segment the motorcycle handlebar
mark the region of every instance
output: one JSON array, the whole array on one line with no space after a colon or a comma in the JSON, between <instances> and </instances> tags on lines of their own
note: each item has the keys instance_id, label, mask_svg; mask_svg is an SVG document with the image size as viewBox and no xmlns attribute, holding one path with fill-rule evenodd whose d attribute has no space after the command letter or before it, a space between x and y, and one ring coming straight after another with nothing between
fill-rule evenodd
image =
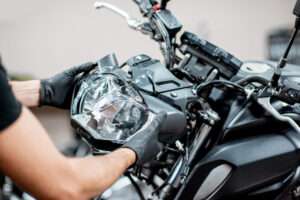
<instances>
[{"instance_id":1,"label":"motorcycle handlebar","mask_svg":"<svg viewBox=\"0 0 300 200\"><path fill-rule=\"evenodd\" d=\"M289 76L282 76L279 91L277 95L278 98L283 101L290 104L300 103L300 87L299 80L297 77Z\"/></svg>"},{"instance_id":2,"label":"motorcycle handlebar","mask_svg":"<svg viewBox=\"0 0 300 200\"><path fill-rule=\"evenodd\" d=\"M95 2L94 7L97 9L107 8L117 14L121 16L122 17L123 17L127 20L131 19L130 18L130 16L126 12L111 4L104 2Z\"/></svg>"}]
</instances>

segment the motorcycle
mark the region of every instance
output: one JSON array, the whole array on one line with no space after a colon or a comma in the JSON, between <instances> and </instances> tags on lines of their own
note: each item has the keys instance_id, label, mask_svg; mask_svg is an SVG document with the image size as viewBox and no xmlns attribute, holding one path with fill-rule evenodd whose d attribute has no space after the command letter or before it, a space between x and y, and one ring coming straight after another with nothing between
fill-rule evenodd
<instances>
[{"instance_id":1,"label":"motorcycle","mask_svg":"<svg viewBox=\"0 0 300 200\"><path fill-rule=\"evenodd\" d=\"M163 151L149 164L131 169L126 173L136 188L141 199L192 199L196 200L211 199L300 199L300 187L299 183L300 169L300 129L299 125L300 81L300 72L298 66L287 64L288 54L299 29L300 0L293 11L296 16L295 30L287 49L279 64L267 61L243 62L226 51L190 32L184 32L180 37L180 42L176 41L182 25L167 7L169 1L134 0L146 20L142 21L133 18L123 10L104 2L95 2L96 9L108 9L123 17L131 28L149 36L159 44L164 58L164 63L143 54L133 57L120 66L114 54L100 60L98 69L86 75L74 91L73 104L71 112L72 123L79 135L92 147L94 154L101 154L109 152L122 145L145 121L147 111L154 113L165 111L168 117L160 133L160 140L164 145ZM145 197L135 180L142 180L153 188L150 196ZM122 70L127 65L128 71Z\"/></svg>"},{"instance_id":2,"label":"motorcycle","mask_svg":"<svg viewBox=\"0 0 300 200\"><path fill-rule=\"evenodd\" d=\"M152 0L134 0L146 21L136 20L124 11L110 4L103 2L95 2L95 9L108 9L123 17L131 28L149 36L159 44L164 58L164 63L143 54L133 57L120 66L115 55L109 55L99 61L98 68L85 76L75 89L71 112L72 124L76 131L92 148L94 154L104 154L119 147L134 134L151 114L163 111L167 113L167 118L160 133L160 140L165 147L153 161L144 166L135 167L127 172L141 199L192 199L196 200L211 199L300 199L300 128L298 124L300 119L300 72L298 66L287 64L287 58L300 26L300 0L296 5L294 11L296 17L295 30L287 49L278 65L274 62L264 61L243 62L228 52L190 32L184 32L180 37L180 42L176 42L182 25L167 7L169 0L156 1ZM135 180L141 180L153 188L151 194L146 198ZM122 70L126 65L128 70Z\"/></svg>"},{"instance_id":3,"label":"motorcycle","mask_svg":"<svg viewBox=\"0 0 300 200\"><path fill-rule=\"evenodd\" d=\"M278 64L268 61L258 61L244 62L228 52L190 32L179 34L183 26L168 8L169 0L134 0L145 20L134 19L129 14L113 5L103 2L95 2L95 9L108 9L124 18L131 28L149 36L159 44L164 58L164 63L143 54L132 57L120 66L115 55L109 55L99 60L97 69L84 75L74 89L71 111L72 125L80 138L90 146L91 152L83 144L83 154L92 153L96 155L105 154L121 146L150 118L162 110L167 113L167 118L161 129L160 138L164 148L153 161L143 166L137 166L128 170L125 174L131 181L141 199L182 200L256 199L300 199L300 105L300 71L298 66L287 64L288 55L300 27L300 0L298 0L294 10L296 17L295 29L286 51ZM152 189L147 198L139 186L139 180L146 184Z\"/></svg>"}]
</instances>

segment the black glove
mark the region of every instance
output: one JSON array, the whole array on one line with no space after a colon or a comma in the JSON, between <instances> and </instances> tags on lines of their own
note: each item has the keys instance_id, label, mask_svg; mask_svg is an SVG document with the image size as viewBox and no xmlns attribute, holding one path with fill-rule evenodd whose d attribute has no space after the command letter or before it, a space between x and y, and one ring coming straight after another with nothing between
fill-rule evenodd
<instances>
[{"instance_id":1,"label":"black glove","mask_svg":"<svg viewBox=\"0 0 300 200\"><path fill-rule=\"evenodd\" d=\"M46 105L64 109L70 109L70 105L72 96L73 89L75 84L78 79L80 74L84 72L88 72L97 66L97 64L93 63L87 63L77 66L76 66L61 73L54 76L54 77L47 79L41 81L40 98L40 106Z\"/></svg>"},{"instance_id":2,"label":"black glove","mask_svg":"<svg viewBox=\"0 0 300 200\"><path fill-rule=\"evenodd\" d=\"M149 119L146 123L127 143L123 145L123 148L128 148L132 150L136 153L137 158L136 165L142 165L150 161L155 158L155 157L162 149L162 145L159 141L159 135L160 129L162 125L166 118L166 113L162 112L157 115L151 114L150 113Z\"/></svg>"}]
</instances>

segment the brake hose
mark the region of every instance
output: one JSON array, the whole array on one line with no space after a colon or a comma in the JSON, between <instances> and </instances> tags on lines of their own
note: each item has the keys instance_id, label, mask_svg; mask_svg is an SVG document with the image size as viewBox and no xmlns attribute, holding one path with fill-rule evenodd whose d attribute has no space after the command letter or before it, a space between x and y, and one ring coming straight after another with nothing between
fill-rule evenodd
<instances>
[{"instance_id":1,"label":"brake hose","mask_svg":"<svg viewBox=\"0 0 300 200\"><path fill-rule=\"evenodd\" d=\"M233 89L247 96L247 93L244 88L236 83L224 80L216 80L207 83L203 83L197 86L196 88L196 92L198 96L206 89L212 87L217 87L224 86L230 89Z\"/></svg>"},{"instance_id":2,"label":"brake hose","mask_svg":"<svg viewBox=\"0 0 300 200\"><path fill-rule=\"evenodd\" d=\"M259 83L265 86L269 85L270 82L264 78L259 76L249 76L251 77L247 77L237 81L235 83L242 86L245 86L250 83L255 83L253 82Z\"/></svg>"}]
</instances>

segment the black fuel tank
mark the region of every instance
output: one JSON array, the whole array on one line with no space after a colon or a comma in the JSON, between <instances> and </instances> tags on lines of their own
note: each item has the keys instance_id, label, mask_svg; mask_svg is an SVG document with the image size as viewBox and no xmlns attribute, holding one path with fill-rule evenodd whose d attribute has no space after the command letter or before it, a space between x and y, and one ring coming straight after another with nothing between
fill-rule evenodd
<instances>
[{"instance_id":1,"label":"black fuel tank","mask_svg":"<svg viewBox=\"0 0 300 200\"><path fill-rule=\"evenodd\" d=\"M233 197L246 195L276 183L285 178L299 166L300 156L299 145L300 137L295 132L291 131L287 133L268 134L250 138L233 141L216 147L201 161L194 167L185 187L181 191L177 198L178 199L194 199L197 194L201 193L202 184L207 178L209 173L210 173L219 166L225 165L230 166L230 172L218 186L209 185L216 189L209 194L206 194L214 197L210 199L233 199Z\"/></svg>"}]
</instances>

